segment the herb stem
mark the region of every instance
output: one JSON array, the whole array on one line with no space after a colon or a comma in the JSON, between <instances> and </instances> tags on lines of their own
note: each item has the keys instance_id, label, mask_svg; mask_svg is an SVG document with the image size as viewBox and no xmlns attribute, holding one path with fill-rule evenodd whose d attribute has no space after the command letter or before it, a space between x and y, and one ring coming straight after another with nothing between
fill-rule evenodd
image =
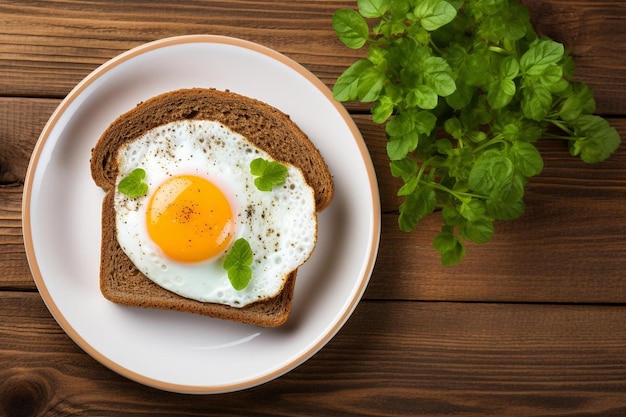
<instances>
[{"instance_id":1,"label":"herb stem","mask_svg":"<svg viewBox=\"0 0 626 417\"><path fill-rule=\"evenodd\" d=\"M506 55L510 55L510 52L506 50L501 47L492 45L493 46L489 46L489 50L494 52Z\"/></svg>"},{"instance_id":2,"label":"herb stem","mask_svg":"<svg viewBox=\"0 0 626 417\"><path fill-rule=\"evenodd\" d=\"M566 123L559 120L551 119L546 119L546 121L550 123L565 132L570 136L574 136L574 133L569 127Z\"/></svg>"},{"instance_id":3,"label":"herb stem","mask_svg":"<svg viewBox=\"0 0 626 417\"><path fill-rule=\"evenodd\" d=\"M547 139L558 139L570 141L575 141L579 139L581 139L577 137L560 135L549 133L545 133L544 136Z\"/></svg>"},{"instance_id":4,"label":"herb stem","mask_svg":"<svg viewBox=\"0 0 626 417\"><path fill-rule=\"evenodd\" d=\"M431 186L436 189L440 191L445 192L453 196L459 200L463 200L465 198L470 198L487 199L487 196L471 193L455 191L447 187L435 182L427 181L420 180L419 183L425 185Z\"/></svg>"},{"instance_id":5,"label":"herb stem","mask_svg":"<svg viewBox=\"0 0 626 417\"><path fill-rule=\"evenodd\" d=\"M420 168L416 176L418 181L421 181L421 178L426 169L431 163L434 160L436 160L436 156L434 156L426 160L422 163Z\"/></svg>"},{"instance_id":6,"label":"herb stem","mask_svg":"<svg viewBox=\"0 0 626 417\"><path fill-rule=\"evenodd\" d=\"M486 148L490 147L494 145L503 141L504 137L502 134L498 134L491 139L474 149L474 152L479 152Z\"/></svg>"},{"instance_id":7,"label":"herb stem","mask_svg":"<svg viewBox=\"0 0 626 417\"><path fill-rule=\"evenodd\" d=\"M432 40L432 37L429 42L429 44L437 53L441 55L442 53L440 49L438 47Z\"/></svg>"}]
</instances>

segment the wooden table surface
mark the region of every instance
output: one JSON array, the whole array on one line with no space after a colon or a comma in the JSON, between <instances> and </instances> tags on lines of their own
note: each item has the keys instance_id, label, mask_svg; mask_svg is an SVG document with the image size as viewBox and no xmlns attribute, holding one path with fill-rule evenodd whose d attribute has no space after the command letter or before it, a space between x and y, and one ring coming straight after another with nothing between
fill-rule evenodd
<instances>
[{"instance_id":1,"label":"wooden table surface","mask_svg":"<svg viewBox=\"0 0 626 417\"><path fill-rule=\"evenodd\" d=\"M143 1L1 0L0 15L0 416L119 416L287 415L518 416L626 416L626 147L622 146L609 160L592 166L570 157L563 143L546 141L540 145L546 169L528 185L526 214L518 220L497 224L493 242L469 248L467 257L458 267L442 268L430 242L439 225L437 218L428 218L415 233L398 231L396 185L389 173L383 129L371 122L365 108L347 105L360 129L373 159L381 192L382 233L378 260L364 297L345 326L318 354L286 375L257 387L228 394L193 396L164 392L124 379L87 355L64 333L44 305L29 270L22 237L21 208L23 185L29 158L45 122L74 85L107 60L145 42L176 35L205 33L238 37L266 45L301 63L330 87L342 71L360 55L339 43L330 25L332 12L342 7L355 7L356 1L328 0ZM590 84L596 94L597 112L606 117L626 138L626 3L621 0L525 0L537 29L569 47L577 64L577 78Z\"/></svg>"}]
</instances>

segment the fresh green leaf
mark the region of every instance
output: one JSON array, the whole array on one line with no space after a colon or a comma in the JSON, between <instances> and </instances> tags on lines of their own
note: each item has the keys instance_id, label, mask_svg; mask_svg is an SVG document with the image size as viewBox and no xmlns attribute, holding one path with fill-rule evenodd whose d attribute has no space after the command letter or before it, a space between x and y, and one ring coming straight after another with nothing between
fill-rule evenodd
<instances>
[{"instance_id":1,"label":"fresh green leaf","mask_svg":"<svg viewBox=\"0 0 626 417\"><path fill-rule=\"evenodd\" d=\"M483 244L489 242L492 238L494 231L493 221L486 217L482 217L472 221L463 222L460 226L460 234L466 239L472 242Z\"/></svg>"},{"instance_id":2,"label":"fresh green leaf","mask_svg":"<svg viewBox=\"0 0 626 417\"><path fill-rule=\"evenodd\" d=\"M530 15L527 8L522 5L515 3L510 3L508 12L503 16L506 21L505 38L511 41L518 41L524 38L528 33L533 31L530 21Z\"/></svg>"},{"instance_id":3,"label":"fresh green leaf","mask_svg":"<svg viewBox=\"0 0 626 417\"><path fill-rule=\"evenodd\" d=\"M503 181L501 181L493 191L490 198L505 203L514 203L521 200L524 195L524 188L527 182L526 177L515 171L512 176Z\"/></svg>"},{"instance_id":4,"label":"fresh green leaf","mask_svg":"<svg viewBox=\"0 0 626 417\"><path fill-rule=\"evenodd\" d=\"M469 185L475 191L482 194L489 195L497 191L502 188L503 184L507 184L511 182L515 172L513 162L499 150L492 149L485 152L477 158L470 172L469 179Z\"/></svg>"},{"instance_id":5,"label":"fresh green leaf","mask_svg":"<svg viewBox=\"0 0 626 417\"><path fill-rule=\"evenodd\" d=\"M435 248L441 252L446 252L454 250L457 244L457 240L453 232L453 228L448 226L443 226L440 234L435 238L434 243Z\"/></svg>"},{"instance_id":6,"label":"fresh green leaf","mask_svg":"<svg viewBox=\"0 0 626 417\"><path fill-rule=\"evenodd\" d=\"M371 66L362 70L358 78L357 87L357 98L363 102L372 102L378 99L383 88L386 78L384 71L379 66Z\"/></svg>"},{"instance_id":7,"label":"fresh green leaf","mask_svg":"<svg viewBox=\"0 0 626 417\"><path fill-rule=\"evenodd\" d=\"M493 109L498 109L502 108L506 106L510 103L514 96L516 92L516 86L514 82L510 79L502 79L494 82L490 85L488 95L488 101L490 105Z\"/></svg>"},{"instance_id":8,"label":"fresh green leaf","mask_svg":"<svg viewBox=\"0 0 626 417\"><path fill-rule=\"evenodd\" d=\"M478 221L486 217L486 208L484 200L474 199L470 199L461 203L459 210L460 215L467 220L472 221Z\"/></svg>"},{"instance_id":9,"label":"fresh green leaf","mask_svg":"<svg viewBox=\"0 0 626 417\"><path fill-rule=\"evenodd\" d=\"M460 214L457 206L453 204L447 204L443 206L441 211L443 220L445 225L442 230L448 231L453 235L454 226L459 224L463 222L463 218Z\"/></svg>"},{"instance_id":10,"label":"fresh green leaf","mask_svg":"<svg viewBox=\"0 0 626 417\"><path fill-rule=\"evenodd\" d=\"M538 175L543 169L544 164L541 155L535 146L531 143L518 141L512 145L509 151L509 156L512 161L515 168L521 172L521 174L527 177Z\"/></svg>"},{"instance_id":11,"label":"fresh green leaf","mask_svg":"<svg viewBox=\"0 0 626 417\"><path fill-rule=\"evenodd\" d=\"M427 84L439 95L443 97L449 96L456 90L456 86L451 68L444 58L431 56L424 60L422 64L424 73L424 78Z\"/></svg>"},{"instance_id":12,"label":"fresh green leaf","mask_svg":"<svg viewBox=\"0 0 626 417\"><path fill-rule=\"evenodd\" d=\"M418 3L413 12L415 16L419 19L422 27L429 31L433 31L451 22L455 17L457 12L454 6L444 0L423 0Z\"/></svg>"},{"instance_id":13,"label":"fresh green leaf","mask_svg":"<svg viewBox=\"0 0 626 417\"><path fill-rule=\"evenodd\" d=\"M519 218L524 213L525 207L523 200L519 200L511 202L509 201L505 201L495 198L491 198L486 201L486 206L487 214L497 220L513 220Z\"/></svg>"},{"instance_id":14,"label":"fresh green leaf","mask_svg":"<svg viewBox=\"0 0 626 417\"><path fill-rule=\"evenodd\" d=\"M434 89L427 85L423 84L414 88L409 91L406 97L407 104L410 106L416 106L422 109L430 110L436 108L438 103L438 95Z\"/></svg>"},{"instance_id":15,"label":"fresh green leaf","mask_svg":"<svg viewBox=\"0 0 626 417\"><path fill-rule=\"evenodd\" d=\"M392 161L399 160L406 158L409 152L415 150L418 144L419 138L418 134L415 131L406 135L389 137L386 148L388 156Z\"/></svg>"},{"instance_id":16,"label":"fresh green leaf","mask_svg":"<svg viewBox=\"0 0 626 417\"><path fill-rule=\"evenodd\" d=\"M380 96L377 102L373 105L372 110L372 119L375 123L380 124L384 123L393 114L394 108L394 104L393 99L385 95L381 97Z\"/></svg>"},{"instance_id":17,"label":"fresh green leaf","mask_svg":"<svg viewBox=\"0 0 626 417\"><path fill-rule=\"evenodd\" d=\"M387 49L377 45L371 45L371 43L368 47L368 54L367 59L373 64L377 66L386 66L387 62L387 57L388 53Z\"/></svg>"},{"instance_id":18,"label":"fresh green leaf","mask_svg":"<svg viewBox=\"0 0 626 417\"><path fill-rule=\"evenodd\" d=\"M461 140L465 134L465 129L461 122L458 118L455 117L448 119L444 122L444 130L454 138L458 140ZM451 144L450 147L451 149Z\"/></svg>"},{"instance_id":19,"label":"fresh green leaf","mask_svg":"<svg viewBox=\"0 0 626 417\"><path fill-rule=\"evenodd\" d=\"M332 17L332 26L341 41L350 48L355 49L361 48L367 41L369 37L369 28L366 21L364 19L359 13L351 9L342 9L335 12Z\"/></svg>"},{"instance_id":20,"label":"fresh green leaf","mask_svg":"<svg viewBox=\"0 0 626 417\"><path fill-rule=\"evenodd\" d=\"M397 195L400 196L408 196L414 193L420 184L420 180L418 176L413 176L413 177L407 180L405 180L404 185L397 191Z\"/></svg>"},{"instance_id":21,"label":"fresh green leaf","mask_svg":"<svg viewBox=\"0 0 626 417\"><path fill-rule=\"evenodd\" d=\"M412 113L413 117L414 126L416 130L420 133L428 135L435 128L437 121L437 117L433 113L426 111L421 111Z\"/></svg>"},{"instance_id":22,"label":"fresh green leaf","mask_svg":"<svg viewBox=\"0 0 626 417\"><path fill-rule=\"evenodd\" d=\"M340 77L337 80L333 88L333 94L334 98L340 101L352 101L357 99L359 91L359 79L364 72L374 65L367 59L362 59L357 61L344 71Z\"/></svg>"},{"instance_id":23,"label":"fresh green leaf","mask_svg":"<svg viewBox=\"0 0 626 417\"><path fill-rule=\"evenodd\" d=\"M545 87L539 84L538 84L522 89L522 100L521 104L524 115L530 120L539 121L545 119L550 112L553 102L553 97L550 91Z\"/></svg>"},{"instance_id":24,"label":"fresh green leaf","mask_svg":"<svg viewBox=\"0 0 626 417\"><path fill-rule=\"evenodd\" d=\"M499 78L496 78L489 86L488 99L489 103L493 109L499 109L508 105L512 100L517 90L517 86L514 80L519 74L519 65L516 58L510 56L503 59L499 68Z\"/></svg>"},{"instance_id":25,"label":"fresh green leaf","mask_svg":"<svg viewBox=\"0 0 626 417\"><path fill-rule=\"evenodd\" d=\"M521 141L522 142L535 142L541 137L545 129L540 123L522 117L517 113L501 113L498 118L499 119L497 123L493 128L494 133L502 134L505 138L511 142Z\"/></svg>"},{"instance_id":26,"label":"fresh green leaf","mask_svg":"<svg viewBox=\"0 0 626 417\"><path fill-rule=\"evenodd\" d=\"M384 16L388 9L388 0L359 0L357 1L359 13L364 17L369 18L375 18L379 17Z\"/></svg>"},{"instance_id":27,"label":"fresh green leaf","mask_svg":"<svg viewBox=\"0 0 626 417\"><path fill-rule=\"evenodd\" d=\"M564 46L557 42L547 39L543 39L537 41L530 45L529 49L521 57L520 63L522 71L527 75L541 75L550 65L558 63L564 56Z\"/></svg>"},{"instance_id":28,"label":"fresh green leaf","mask_svg":"<svg viewBox=\"0 0 626 417\"><path fill-rule=\"evenodd\" d=\"M417 188L411 193L406 196L405 201L399 206L400 213L398 221L399 227L402 231L410 231L414 230L419 221L425 216L433 212L436 206L436 196L432 187L427 186L422 188Z\"/></svg>"},{"instance_id":29,"label":"fresh green leaf","mask_svg":"<svg viewBox=\"0 0 626 417\"><path fill-rule=\"evenodd\" d=\"M396 160L405 158L408 153L414 151L418 145L420 134L429 134L436 124L436 116L428 112L422 111L412 111L410 112L400 113L387 122L386 126L386 130L389 140L387 144L387 153L391 160Z\"/></svg>"},{"instance_id":30,"label":"fresh green leaf","mask_svg":"<svg viewBox=\"0 0 626 417\"><path fill-rule=\"evenodd\" d=\"M271 191L276 186L282 185L286 180L288 173L288 169L281 163L274 161L269 161L262 158L256 158L250 162L250 173L258 178L254 178L254 183L257 188L262 191Z\"/></svg>"},{"instance_id":31,"label":"fresh green leaf","mask_svg":"<svg viewBox=\"0 0 626 417\"><path fill-rule=\"evenodd\" d=\"M445 230L436 236L433 242L433 247L441 253L441 261L444 266L451 266L459 263L463 258L465 254L465 245L457 238L454 235L451 231Z\"/></svg>"},{"instance_id":32,"label":"fresh green leaf","mask_svg":"<svg viewBox=\"0 0 626 417\"><path fill-rule=\"evenodd\" d=\"M238 238L233 244L225 256L223 264L223 268L227 271L228 277L234 289L239 291L246 288L252 276L252 270L250 266L253 261L253 254L248 241L243 238Z\"/></svg>"},{"instance_id":33,"label":"fresh green leaf","mask_svg":"<svg viewBox=\"0 0 626 417\"><path fill-rule=\"evenodd\" d=\"M399 113L386 123L385 130L390 137L394 137L406 135L413 132L415 129L415 120L412 116L407 113Z\"/></svg>"},{"instance_id":34,"label":"fresh green leaf","mask_svg":"<svg viewBox=\"0 0 626 417\"><path fill-rule=\"evenodd\" d=\"M587 84L577 83L573 85L572 93L564 102L560 110L559 114L564 121L573 121L583 114L591 114L595 112L596 106L593 92Z\"/></svg>"},{"instance_id":35,"label":"fresh green leaf","mask_svg":"<svg viewBox=\"0 0 626 417\"><path fill-rule=\"evenodd\" d=\"M475 88L467 84L461 83L457 80L455 81L456 89L451 95L445 97L447 104L455 110L460 110L464 108L469 105L474 97L475 92Z\"/></svg>"},{"instance_id":36,"label":"fresh green leaf","mask_svg":"<svg viewBox=\"0 0 626 417\"><path fill-rule=\"evenodd\" d=\"M142 181L146 178L146 173L144 169L136 168L127 175L127 176L121 179L118 185L118 191L126 196L131 198L135 198L143 196L147 194L148 190L148 185Z\"/></svg>"},{"instance_id":37,"label":"fresh green leaf","mask_svg":"<svg viewBox=\"0 0 626 417\"><path fill-rule=\"evenodd\" d=\"M555 64L550 64L539 76L539 81L547 88L552 92L556 92L561 91L562 88L560 84L559 84L563 77L563 71L561 67Z\"/></svg>"},{"instance_id":38,"label":"fresh green leaf","mask_svg":"<svg viewBox=\"0 0 626 417\"><path fill-rule=\"evenodd\" d=\"M482 131L471 131L467 132L466 137L472 141L472 142L479 143L484 141L488 138L487 137L486 133Z\"/></svg>"},{"instance_id":39,"label":"fresh green leaf","mask_svg":"<svg viewBox=\"0 0 626 417\"><path fill-rule=\"evenodd\" d=\"M435 144L437 151L441 154L448 154L453 151L454 151L455 148L453 146L451 141L447 138L436 139ZM457 119L449 119L452 120L459 120Z\"/></svg>"},{"instance_id":40,"label":"fresh green leaf","mask_svg":"<svg viewBox=\"0 0 626 417\"><path fill-rule=\"evenodd\" d=\"M500 77L503 79L507 79L512 80L516 78L519 74L520 68L519 64L517 60L514 56L508 56L501 61L499 72L500 70Z\"/></svg>"},{"instance_id":41,"label":"fresh green leaf","mask_svg":"<svg viewBox=\"0 0 626 417\"><path fill-rule=\"evenodd\" d=\"M584 161L588 163L596 163L605 160L617 149L621 142L619 134L615 128L611 127L607 121L600 116L592 115L584 115L576 119L573 123L576 134L576 140L572 142L570 149L572 155L579 156Z\"/></svg>"},{"instance_id":42,"label":"fresh green leaf","mask_svg":"<svg viewBox=\"0 0 626 417\"><path fill-rule=\"evenodd\" d=\"M390 163L390 169L393 176L397 178L403 178L404 182L408 182L410 178L414 177L415 174L417 174L419 168L415 160L408 158L393 160Z\"/></svg>"}]
</instances>

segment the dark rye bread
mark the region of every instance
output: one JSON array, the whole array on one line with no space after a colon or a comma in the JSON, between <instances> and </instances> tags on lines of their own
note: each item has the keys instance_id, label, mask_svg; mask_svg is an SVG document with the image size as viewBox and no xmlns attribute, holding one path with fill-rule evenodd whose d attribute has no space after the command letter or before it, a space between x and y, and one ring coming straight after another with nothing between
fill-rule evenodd
<instances>
[{"instance_id":1,"label":"dark rye bread","mask_svg":"<svg viewBox=\"0 0 626 417\"><path fill-rule=\"evenodd\" d=\"M178 295L159 286L139 272L120 247L117 238L115 215L113 204L114 188L118 170L116 162L117 149L123 144L139 137L152 128L174 121L192 119L218 121L246 138L278 160L291 163L302 170L308 183L315 191L316 208L318 212L327 207L333 197L334 187L332 177L321 155L308 138L285 114L262 102L232 93L209 89L185 89L162 94L144 102L115 120L103 134L92 151L91 172L94 181L107 192L103 200L102 211L102 231L100 277L100 289L105 298L116 303L129 306L173 310L193 313L267 327L281 326L288 318L291 308L297 270L290 274L282 290L277 296L239 308L220 304L195 301Z\"/></svg>"}]
</instances>

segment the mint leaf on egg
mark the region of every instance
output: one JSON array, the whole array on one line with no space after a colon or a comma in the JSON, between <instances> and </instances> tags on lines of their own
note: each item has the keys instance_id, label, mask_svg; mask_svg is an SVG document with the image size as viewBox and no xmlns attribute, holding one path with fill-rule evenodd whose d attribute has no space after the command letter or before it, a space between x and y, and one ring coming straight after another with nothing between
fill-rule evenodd
<instances>
[{"instance_id":1,"label":"mint leaf on egg","mask_svg":"<svg viewBox=\"0 0 626 417\"><path fill-rule=\"evenodd\" d=\"M268 161L262 158L257 158L250 162L250 168L252 175L257 176L254 181L257 188L262 191L271 191L274 186L282 185L284 183L288 173L287 167L278 162L272 161Z\"/></svg>"},{"instance_id":2,"label":"mint leaf on egg","mask_svg":"<svg viewBox=\"0 0 626 417\"><path fill-rule=\"evenodd\" d=\"M127 196L131 198L135 198L143 196L147 194L148 190L148 185L143 181L146 176L146 171L140 168L136 168L120 181L118 185L118 191Z\"/></svg>"},{"instance_id":3,"label":"mint leaf on egg","mask_svg":"<svg viewBox=\"0 0 626 417\"><path fill-rule=\"evenodd\" d=\"M253 261L253 256L251 248L248 242L243 238L238 238L233 244L231 248L225 257L223 267L227 271L229 280L234 289L239 291L245 288L248 284L252 275L252 271L250 267Z\"/></svg>"}]
</instances>

